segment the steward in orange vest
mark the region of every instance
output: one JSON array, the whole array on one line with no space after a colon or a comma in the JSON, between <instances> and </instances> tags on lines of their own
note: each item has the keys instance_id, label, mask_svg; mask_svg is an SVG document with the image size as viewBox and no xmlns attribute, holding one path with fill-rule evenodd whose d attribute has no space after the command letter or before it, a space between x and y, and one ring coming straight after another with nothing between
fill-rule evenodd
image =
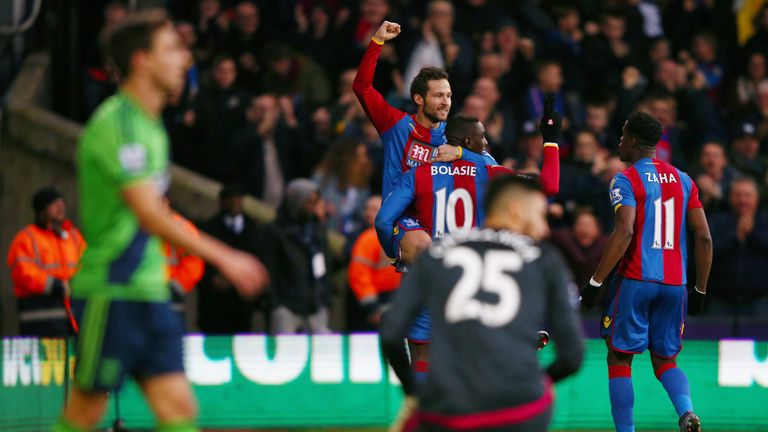
<instances>
[{"instance_id":1,"label":"steward in orange vest","mask_svg":"<svg viewBox=\"0 0 768 432\"><path fill-rule=\"evenodd\" d=\"M78 229L69 220L65 219L66 207L63 197L56 189L48 187L40 190L34 195L32 203L35 214L35 223L28 225L15 236L8 251L7 263L10 269L14 292L17 297L20 327L20 334L26 336L51 337L63 337L73 334L77 327L69 306L69 281L79 268L79 262L86 245L84 240Z\"/></svg>"}]
</instances>

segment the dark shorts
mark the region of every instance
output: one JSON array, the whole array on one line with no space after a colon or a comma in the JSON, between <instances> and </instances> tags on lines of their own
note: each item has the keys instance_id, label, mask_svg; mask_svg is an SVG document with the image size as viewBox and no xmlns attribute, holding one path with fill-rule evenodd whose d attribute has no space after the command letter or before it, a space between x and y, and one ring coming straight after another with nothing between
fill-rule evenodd
<instances>
[{"instance_id":1,"label":"dark shorts","mask_svg":"<svg viewBox=\"0 0 768 432\"><path fill-rule=\"evenodd\" d=\"M75 300L72 304L75 317L80 326L80 332L77 338L77 362L75 370L75 380L80 390L92 392L105 392L119 389L126 375L138 380L171 373L184 372L182 339L184 330L178 315L173 310L170 302L150 302L115 300L105 298L95 297L87 300Z\"/></svg>"},{"instance_id":2,"label":"dark shorts","mask_svg":"<svg viewBox=\"0 0 768 432\"><path fill-rule=\"evenodd\" d=\"M662 283L641 281L615 276L611 282L601 324L602 335L613 350L620 352L638 354L648 349L657 357L672 358L681 350L687 299L687 291L685 286L667 285Z\"/></svg>"}]
</instances>

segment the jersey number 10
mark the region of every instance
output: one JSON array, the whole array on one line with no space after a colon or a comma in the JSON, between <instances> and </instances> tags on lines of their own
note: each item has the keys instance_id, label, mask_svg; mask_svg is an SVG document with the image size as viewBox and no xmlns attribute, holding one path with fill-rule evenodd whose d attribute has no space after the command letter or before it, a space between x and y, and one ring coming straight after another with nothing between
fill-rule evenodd
<instances>
[{"instance_id":1,"label":"jersey number 10","mask_svg":"<svg viewBox=\"0 0 768 432\"><path fill-rule=\"evenodd\" d=\"M669 250L674 248L674 237L675 223L674 219L675 213L675 198L673 197L663 202L663 210L661 198L654 200L654 229L652 249L662 249L661 237L662 225L662 216L664 219L664 240L663 249Z\"/></svg>"},{"instance_id":2,"label":"jersey number 10","mask_svg":"<svg viewBox=\"0 0 768 432\"><path fill-rule=\"evenodd\" d=\"M445 233L447 227L447 232L454 233L470 229L473 225L473 215L474 217L473 201L470 193L466 189L460 188L455 189L448 196L444 187L435 192L435 200L434 237L442 237ZM457 226L456 207L459 201L463 203L464 219L461 227Z\"/></svg>"}]
</instances>

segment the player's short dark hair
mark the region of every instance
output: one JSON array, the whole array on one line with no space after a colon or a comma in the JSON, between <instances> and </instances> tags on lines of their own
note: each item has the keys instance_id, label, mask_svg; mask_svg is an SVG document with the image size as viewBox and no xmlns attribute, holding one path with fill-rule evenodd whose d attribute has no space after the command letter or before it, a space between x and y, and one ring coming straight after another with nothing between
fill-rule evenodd
<instances>
[{"instance_id":1,"label":"player's short dark hair","mask_svg":"<svg viewBox=\"0 0 768 432\"><path fill-rule=\"evenodd\" d=\"M642 146L654 149L662 135L662 125L657 119L650 114L644 111L634 111L629 117L626 124L625 133L631 137L635 138Z\"/></svg>"},{"instance_id":2,"label":"player's short dark hair","mask_svg":"<svg viewBox=\"0 0 768 432\"><path fill-rule=\"evenodd\" d=\"M485 198L484 207L486 215L490 214L499 201L513 193L543 193L541 183L538 176L526 174L510 174L496 177L489 182Z\"/></svg>"},{"instance_id":3,"label":"player's short dark hair","mask_svg":"<svg viewBox=\"0 0 768 432\"><path fill-rule=\"evenodd\" d=\"M479 118L462 115L455 115L448 120L445 129L445 134L448 144L456 146L460 146L464 144L464 139L468 137L472 134L475 124L479 122Z\"/></svg>"},{"instance_id":4,"label":"player's short dark hair","mask_svg":"<svg viewBox=\"0 0 768 432\"><path fill-rule=\"evenodd\" d=\"M136 51L151 49L155 33L164 26L172 24L166 12L162 9L153 8L144 10L128 15L126 19L115 25L104 30L100 38L103 50L107 58L115 67L121 78L125 78L131 74L131 58Z\"/></svg>"},{"instance_id":5,"label":"player's short dark hair","mask_svg":"<svg viewBox=\"0 0 768 432\"><path fill-rule=\"evenodd\" d=\"M410 95L412 100L417 94L425 98L427 93L429 81L444 80L442 79L448 80L449 76L447 72L441 68L435 67L424 67L420 71L413 80L410 87Z\"/></svg>"}]
</instances>

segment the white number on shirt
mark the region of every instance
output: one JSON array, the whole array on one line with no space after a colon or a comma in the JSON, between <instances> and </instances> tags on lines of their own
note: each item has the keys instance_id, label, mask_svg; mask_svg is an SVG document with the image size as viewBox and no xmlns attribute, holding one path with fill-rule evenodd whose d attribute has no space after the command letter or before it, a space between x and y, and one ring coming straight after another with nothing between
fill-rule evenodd
<instances>
[{"instance_id":1,"label":"white number on shirt","mask_svg":"<svg viewBox=\"0 0 768 432\"><path fill-rule=\"evenodd\" d=\"M444 235L447 227L447 232L452 233L462 232L471 228L473 224L474 206L471 195L466 189L460 188L455 189L446 197L446 188L442 188L435 192L435 203L436 207L434 233L434 237L440 237ZM456 217L456 207L459 201L463 203L464 216L464 220L461 227L457 226Z\"/></svg>"}]
</instances>

